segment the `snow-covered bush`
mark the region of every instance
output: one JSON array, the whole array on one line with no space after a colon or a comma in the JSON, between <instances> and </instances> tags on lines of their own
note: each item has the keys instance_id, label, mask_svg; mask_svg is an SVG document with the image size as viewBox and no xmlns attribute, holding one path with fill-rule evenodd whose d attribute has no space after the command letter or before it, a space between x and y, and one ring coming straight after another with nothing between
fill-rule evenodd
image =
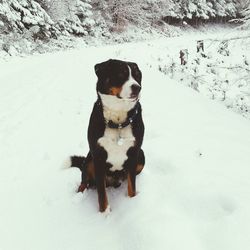
<instances>
[{"instance_id":1,"label":"snow-covered bush","mask_svg":"<svg viewBox=\"0 0 250 250\"><path fill-rule=\"evenodd\" d=\"M40 51L45 51L36 47L41 43L37 41L42 41L47 43L54 39L59 39L60 36L66 36L73 35L78 36L89 35L93 35L95 22L92 16L92 7L89 0L55 0L51 1L47 0L0 0L0 50L2 49L10 55L32 52L36 48Z\"/></svg>"},{"instance_id":2,"label":"snow-covered bush","mask_svg":"<svg viewBox=\"0 0 250 250\"><path fill-rule=\"evenodd\" d=\"M239 13L241 17L241 19L240 19L243 24L242 27L244 29L249 29L250 27L250 1L248 0L247 0L243 2L240 1L241 5L240 3L238 7L239 9Z\"/></svg>"},{"instance_id":3,"label":"snow-covered bush","mask_svg":"<svg viewBox=\"0 0 250 250\"><path fill-rule=\"evenodd\" d=\"M218 41L203 41L207 44L209 44L209 48L206 48L204 52L197 53L195 49L195 44L193 44L193 49L189 47L190 51L188 63L185 65L181 65L179 57L174 57L170 54L166 55L159 55L157 60L158 62L158 69L184 85L189 87L214 100L222 101L227 107L241 114L246 117L250 118L250 59L246 52L250 44L250 38L243 38L237 37L231 40L230 39ZM166 51L166 48L162 47L160 51ZM175 54L179 52L176 50Z\"/></svg>"},{"instance_id":4,"label":"snow-covered bush","mask_svg":"<svg viewBox=\"0 0 250 250\"><path fill-rule=\"evenodd\" d=\"M0 33L18 32L22 33L34 26L40 27L40 30L35 38L44 39L50 37L54 37L61 34L66 34L70 33L76 35L86 35L92 32L95 22L93 19L92 7L89 0L76 0L72 1L66 0L58 0L50 1L40 0L33 1L35 0L2 0L0 3Z\"/></svg>"},{"instance_id":5,"label":"snow-covered bush","mask_svg":"<svg viewBox=\"0 0 250 250\"><path fill-rule=\"evenodd\" d=\"M46 12L40 5L40 4L32 0L2 0L0 3L0 37L2 37L0 47L6 52L11 55L26 53L30 52L34 46L34 42L38 40L48 41L51 38L57 37L59 31L55 29L54 24L50 17Z\"/></svg>"},{"instance_id":6,"label":"snow-covered bush","mask_svg":"<svg viewBox=\"0 0 250 250\"><path fill-rule=\"evenodd\" d=\"M91 28L94 26L95 22L92 17L93 13L92 12L92 7L89 0L76 0L75 4L71 10L72 14L69 18L66 19L68 23L69 23L71 28L70 32L77 35L81 34L86 35L91 32Z\"/></svg>"},{"instance_id":7,"label":"snow-covered bush","mask_svg":"<svg viewBox=\"0 0 250 250\"><path fill-rule=\"evenodd\" d=\"M4 25L4 33L9 33L13 31L22 32L27 29L33 26L37 26L42 27L46 30L49 31L53 23L51 19L44 9L36 2L32 0L24 0L20 1L16 0L2 0L0 3L0 20Z\"/></svg>"},{"instance_id":8,"label":"snow-covered bush","mask_svg":"<svg viewBox=\"0 0 250 250\"><path fill-rule=\"evenodd\" d=\"M187 22L193 24L197 24L200 22L205 22L209 20L218 22L219 21L226 21L236 17L237 13L236 3L238 3L234 0L180 0L182 1L168 0L168 12L166 20L171 23L177 20Z\"/></svg>"},{"instance_id":9,"label":"snow-covered bush","mask_svg":"<svg viewBox=\"0 0 250 250\"><path fill-rule=\"evenodd\" d=\"M85 35L90 34L95 23L93 19L92 7L89 0L71 0L73 1L65 0L56 0L48 2L47 6L48 12L51 17L56 24L56 28L60 30L64 34Z\"/></svg>"}]
</instances>

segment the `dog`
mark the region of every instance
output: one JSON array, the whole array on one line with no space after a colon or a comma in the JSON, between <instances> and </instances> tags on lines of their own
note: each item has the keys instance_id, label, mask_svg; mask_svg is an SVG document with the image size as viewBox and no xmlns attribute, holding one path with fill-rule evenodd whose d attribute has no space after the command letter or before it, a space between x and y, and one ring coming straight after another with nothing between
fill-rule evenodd
<instances>
[{"instance_id":1,"label":"dog","mask_svg":"<svg viewBox=\"0 0 250 250\"><path fill-rule=\"evenodd\" d=\"M106 191L107 186L119 187L122 181L127 179L127 190L129 198L136 196L136 176L143 170L145 163L145 158L143 150L141 148L144 135L144 125L142 117L142 109L139 101L141 90L142 73L136 63L112 59L95 65L95 72L98 78L96 86L97 96L89 122L88 131L89 152L86 157L71 156L71 166L79 167L82 173L82 177L78 192L82 192L87 188L96 186L98 194L99 211L103 212L110 209L108 202Z\"/></svg>"}]
</instances>

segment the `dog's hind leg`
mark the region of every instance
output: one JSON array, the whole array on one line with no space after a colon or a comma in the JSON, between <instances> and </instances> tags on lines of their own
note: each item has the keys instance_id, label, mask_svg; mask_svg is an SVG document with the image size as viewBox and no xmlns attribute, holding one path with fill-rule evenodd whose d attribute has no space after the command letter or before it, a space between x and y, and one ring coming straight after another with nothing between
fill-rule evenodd
<instances>
[{"instance_id":1,"label":"dog's hind leg","mask_svg":"<svg viewBox=\"0 0 250 250\"><path fill-rule=\"evenodd\" d=\"M82 192L87 188L94 185L95 181L94 167L92 157L90 153L88 153L88 154L82 165L82 167L80 168L82 172L81 183L78 189L78 192Z\"/></svg>"},{"instance_id":2,"label":"dog's hind leg","mask_svg":"<svg viewBox=\"0 0 250 250\"><path fill-rule=\"evenodd\" d=\"M138 156L138 162L136 168L136 173L137 175L141 173L140 172L143 170L145 163L145 157L144 153L142 149L140 149Z\"/></svg>"},{"instance_id":3,"label":"dog's hind leg","mask_svg":"<svg viewBox=\"0 0 250 250\"><path fill-rule=\"evenodd\" d=\"M128 176L127 175L128 187L128 196L130 197L134 197L136 194L136 175L137 175L141 172L144 167L145 162L145 158L144 153L142 149L139 149L139 152L136 151L136 148L131 148L128 152L128 153L130 157L127 162Z\"/></svg>"},{"instance_id":4,"label":"dog's hind leg","mask_svg":"<svg viewBox=\"0 0 250 250\"><path fill-rule=\"evenodd\" d=\"M82 174L82 180L77 192L83 192L87 186L86 177L87 177L85 164L86 158L82 156L72 156L70 157L71 161L71 167L76 167L80 169Z\"/></svg>"},{"instance_id":5,"label":"dog's hind leg","mask_svg":"<svg viewBox=\"0 0 250 250\"><path fill-rule=\"evenodd\" d=\"M78 191L76 192L84 192L84 191L88 186L88 182L87 173L86 164L84 163L82 168L81 171L82 171L81 176L81 183L79 187L78 186Z\"/></svg>"}]
</instances>

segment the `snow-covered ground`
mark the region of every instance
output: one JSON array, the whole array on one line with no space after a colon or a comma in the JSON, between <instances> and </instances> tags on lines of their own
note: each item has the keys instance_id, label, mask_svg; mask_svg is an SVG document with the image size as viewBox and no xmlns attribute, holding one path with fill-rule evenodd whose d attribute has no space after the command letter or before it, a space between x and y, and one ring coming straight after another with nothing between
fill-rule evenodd
<instances>
[{"instance_id":1,"label":"snow-covered ground","mask_svg":"<svg viewBox=\"0 0 250 250\"><path fill-rule=\"evenodd\" d=\"M0 187L0 250L94 250L98 249L121 250L160 250L164 249L177 250L189 249L196 250L230 250L247 249L250 244L250 202L249 198L250 192L250 121L173 80L159 72L155 67L149 67L152 63L147 55L154 57L153 53L147 43L83 49L25 58L17 58L0 64L0 154L1 164ZM143 146L146 156L146 168L137 179L138 195L131 199L126 196L126 183L118 189L108 188L108 196L112 211L108 216L98 213L97 195L95 190L89 190L83 194L75 193L80 181L80 170L67 168L67 157L73 154L86 154L88 149L86 135L89 116L96 98L95 87L96 78L93 68L94 64L110 58L118 58L137 62L143 71L143 87L142 102L146 133Z\"/></svg>"},{"instance_id":2,"label":"snow-covered ground","mask_svg":"<svg viewBox=\"0 0 250 250\"><path fill-rule=\"evenodd\" d=\"M176 37L157 39L154 41L150 41L140 46L132 44L130 49L137 51L136 56L138 56L138 49L143 56L149 67L157 68L165 74L186 86L190 87L205 96L209 98L223 103L226 107L235 111L250 119L250 34L248 30L246 31L218 26L213 27L209 26L204 26L208 28L206 32L201 29L193 30L188 29L189 32L184 32L182 36ZM187 50L187 55L184 59L188 62L185 66L180 64L180 50ZM197 53L197 43L201 39L204 43L204 52ZM119 55L126 56L127 51L121 50Z\"/></svg>"},{"instance_id":3,"label":"snow-covered ground","mask_svg":"<svg viewBox=\"0 0 250 250\"><path fill-rule=\"evenodd\" d=\"M209 36L199 35L194 37L183 39L179 39L179 43L175 44L175 46L171 46L171 39L160 46L154 46L166 53L159 52L158 60L159 70L185 85L190 87L211 99L220 101L227 107L239 113L250 119L250 36L250 32L236 31L220 35L216 32L214 36ZM186 56L187 63L185 66L180 64L180 59L178 55L179 50L188 50L188 56ZM197 53L196 48L197 40L203 39L205 48L204 52Z\"/></svg>"}]
</instances>

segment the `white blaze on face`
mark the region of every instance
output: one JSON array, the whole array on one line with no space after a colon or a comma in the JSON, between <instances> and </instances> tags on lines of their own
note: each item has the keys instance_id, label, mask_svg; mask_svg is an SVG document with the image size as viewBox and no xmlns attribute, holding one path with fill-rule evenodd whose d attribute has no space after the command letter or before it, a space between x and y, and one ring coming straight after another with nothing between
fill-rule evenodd
<instances>
[{"instance_id":1,"label":"white blaze on face","mask_svg":"<svg viewBox=\"0 0 250 250\"><path fill-rule=\"evenodd\" d=\"M131 73L131 69L128 65L129 72L129 76L128 80L124 83L122 87L122 91L120 93L120 97L126 99L127 99L131 98L132 90L131 86L133 85L137 85L140 86L138 82L134 79Z\"/></svg>"}]
</instances>

